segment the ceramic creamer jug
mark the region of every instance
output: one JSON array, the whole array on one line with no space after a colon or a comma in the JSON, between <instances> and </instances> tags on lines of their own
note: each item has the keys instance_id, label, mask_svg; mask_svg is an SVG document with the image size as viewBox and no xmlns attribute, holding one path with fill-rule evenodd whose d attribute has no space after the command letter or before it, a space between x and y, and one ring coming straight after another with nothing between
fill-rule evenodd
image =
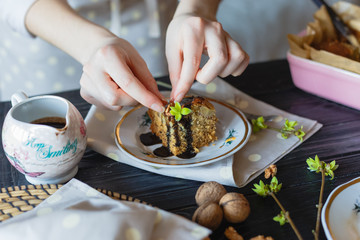
<instances>
[{"instance_id":1,"label":"ceramic creamer jug","mask_svg":"<svg viewBox=\"0 0 360 240\"><path fill-rule=\"evenodd\" d=\"M86 148L87 135L86 134L86 127L82 116L72 103L62 97L47 95L28 98L24 92L19 92L12 95L11 101L12 107L7 114L2 129L2 142L5 153L10 163L19 171L24 174L27 180L33 184L50 184L63 183L74 177L78 170L78 164L82 157Z\"/></svg>"}]
</instances>

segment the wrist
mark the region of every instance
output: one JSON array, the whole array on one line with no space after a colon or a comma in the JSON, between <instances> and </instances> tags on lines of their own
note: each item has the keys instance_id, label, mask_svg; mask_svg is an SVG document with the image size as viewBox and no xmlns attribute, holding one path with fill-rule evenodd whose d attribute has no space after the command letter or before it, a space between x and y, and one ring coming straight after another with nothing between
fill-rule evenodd
<instances>
[{"instance_id":1,"label":"wrist","mask_svg":"<svg viewBox=\"0 0 360 240\"><path fill-rule=\"evenodd\" d=\"M216 21L216 14L221 0L200 0L202 1L196 0L181 0L179 4L175 13L174 18L184 15L195 16L197 16L205 18L209 20Z\"/></svg>"},{"instance_id":2,"label":"wrist","mask_svg":"<svg viewBox=\"0 0 360 240\"><path fill-rule=\"evenodd\" d=\"M89 31L85 31L87 36L82 38L83 42L78 44L84 44L84 47L79 51L79 55L76 59L83 65L88 62L93 55L101 48L105 46L113 43L117 41L119 38L111 32L106 29L101 27L102 26L92 25L94 26L89 26Z\"/></svg>"}]
</instances>

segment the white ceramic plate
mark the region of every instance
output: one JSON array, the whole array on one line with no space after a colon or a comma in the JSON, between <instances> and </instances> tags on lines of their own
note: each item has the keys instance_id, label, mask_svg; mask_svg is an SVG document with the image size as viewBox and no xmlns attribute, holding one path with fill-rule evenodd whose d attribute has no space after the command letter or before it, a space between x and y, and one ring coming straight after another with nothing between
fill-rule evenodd
<instances>
[{"instance_id":1,"label":"white ceramic plate","mask_svg":"<svg viewBox=\"0 0 360 240\"><path fill-rule=\"evenodd\" d=\"M339 186L332 191L327 200L322 210L322 216L321 214L322 223L327 239L340 240L351 240L360 239L360 177L352 180L344 184Z\"/></svg>"},{"instance_id":2,"label":"white ceramic plate","mask_svg":"<svg viewBox=\"0 0 360 240\"><path fill-rule=\"evenodd\" d=\"M194 157L189 159L183 159L175 156L167 157L158 157L153 154L153 150L161 146L161 144L150 146L144 146L140 141L140 135L149 132L150 120L146 115L147 108L139 106L132 109L124 115L115 128L115 140L118 147L122 150L130 157L135 160L156 167L184 167L197 166L212 163L225 158L233 154L244 146L248 141L251 134L251 126L242 112L224 103L214 99L210 99L216 110L216 114L219 120L217 123L217 129L216 133L218 140L205 147L199 148L200 152Z\"/></svg>"}]
</instances>

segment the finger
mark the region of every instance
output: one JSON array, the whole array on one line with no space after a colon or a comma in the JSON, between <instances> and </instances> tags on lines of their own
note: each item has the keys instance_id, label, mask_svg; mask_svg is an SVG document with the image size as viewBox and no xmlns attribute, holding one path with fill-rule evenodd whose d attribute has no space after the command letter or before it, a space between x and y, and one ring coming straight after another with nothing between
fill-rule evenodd
<instances>
[{"instance_id":1,"label":"finger","mask_svg":"<svg viewBox=\"0 0 360 240\"><path fill-rule=\"evenodd\" d=\"M105 69L108 74L123 91L143 105L154 110L159 112L163 112L164 110L163 104L161 100L154 94L145 87L133 73L129 67L126 61L120 56L115 56L109 59L113 61L105 63Z\"/></svg>"},{"instance_id":2,"label":"finger","mask_svg":"<svg viewBox=\"0 0 360 240\"><path fill-rule=\"evenodd\" d=\"M90 76L88 73L83 73L82 78L81 76L80 84L83 90L85 90L88 95L97 100L97 102L102 104L105 108L112 109L116 109L122 106L127 106L136 104L137 102L127 94L111 79L109 75L98 70L92 72Z\"/></svg>"},{"instance_id":3,"label":"finger","mask_svg":"<svg viewBox=\"0 0 360 240\"><path fill-rule=\"evenodd\" d=\"M80 87L81 85L80 91L80 95L88 102L92 104L94 104L94 98L96 99L100 98L100 94L98 91L92 90L94 89L87 87L90 86L88 85L93 86L92 80L91 79L87 73L83 72L83 73L80 80ZM98 103L100 103L100 101L95 101Z\"/></svg>"},{"instance_id":4,"label":"finger","mask_svg":"<svg viewBox=\"0 0 360 240\"><path fill-rule=\"evenodd\" d=\"M84 89L80 89L80 93L81 97L89 103L96 106L96 107L108 109L114 111L118 111L122 109L122 106L108 106L94 97Z\"/></svg>"},{"instance_id":5,"label":"finger","mask_svg":"<svg viewBox=\"0 0 360 240\"><path fill-rule=\"evenodd\" d=\"M177 82L175 86L173 86L174 90L174 100L180 102L185 95L191 87L195 79L195 77L199 69L201 60L202 50L203 52L204 37L202 33L196 34L190 30L186 35L187 37L186 41L184 41L183 56L183 61L182 65L180 78Z\"/></svg>"},{"instance_id":6,"label":"finger","mask_svg":"<svg viewBox=\"0 0 360 240\"><path fill-rule=\"evenodd\" d=\"M145 87L147 89L154 94L159 98L163 100L165 100L164 96L161 94L158 88L156 81L153 77L147 66L146 62L139 56L133 59L134 65L133 63L131 69L134 74L140 81Z\"/></svg>"},{"instance_id":7,"label":"finger","mask_svg":"<svg viewBox=\"0 0 360 240\"><path fill-rule=\"evenodd\" d=\"M181 46L174 46L170 44L173 42L168 42L168 39L166 42L166 56L168 64L169 76L172 87L173 86L171 91L170 98L173 99L174 97L174 87L178 81L179 81L182 67L183 57L183 52ZM182 44L181 42L180 45Z\"/></svg>"},{"instance_id":8,"label":"finger","mask_svg":"<svg viewBox=\"0 0 360 240\"><path fill-rule=\"evenodd\" d=\"M226 42L228 50L228 62L224 69L219 75L219 76L224 77L228 76L239 70L243 65L245 66L244 70L245 69L248 63L248 56L238 43L233 40L228 34L226 37Z\"/></svg>"},{"instance_id":9,"label":"finger","mask_svg":"<svg viewBox=\"0 0 360 240\"><path fill-rule=\"evenodd\" d=\"M84 73L82 78L80 81L81 86L87 90L87 92L97 99L109 108L111 107L132 105L136 104L136 100L127 94L113 81L109 75L105 73L98 69L91 68L89 71Z\"/></svg>"},{"instance_id":10,"label":"finger","mask_svg":"<svg viewBox=\"0 0 360 240\"><path fill-rule=\"evenodd\" d=\"M245 70L249 64L250 59L248 54L245 51L245 56L243 61L240 65L231 75L236 76L238 76L242 74Z\"/></svg>"},{"instance_id":11,"label":"finger","mask_svg":"<svg viewBox=\"0 0 360 240\"><path fill-rule=\"evenodd\" d=\"M205 43L207 47L207 51L208 53L209 59L202 69L197 73L196 78L200 83L206 84L210 82L218 76L225 68L228 62L228 51L226 42L224 32L221 27L221 25L214 25L217 27L210 31L206 31L205 38ZM215 23L218 24L220 23Z\"/></svg>"},{"instance_id":12,"label":"finger","mask_svg":"<svg viewBox=\"0 0 360 240\"><path fill-rule=\"evenodd\" d=\"M174 93L175 87L180 78L182 66L183 59L182 50L180 49L173 49L166 52L168 53L166 54L167 58L169 73L170 80L172 87L171 93L170 96L171 99L174 99Z\"/></svg>"}]
</instances>

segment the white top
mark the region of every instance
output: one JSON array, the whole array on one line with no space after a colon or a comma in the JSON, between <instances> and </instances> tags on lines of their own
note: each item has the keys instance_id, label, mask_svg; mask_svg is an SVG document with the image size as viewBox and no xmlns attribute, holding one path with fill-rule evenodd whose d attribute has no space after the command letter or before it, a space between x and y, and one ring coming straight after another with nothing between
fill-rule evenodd
<instances>
[{"instance_id":1,"label":"white top","mask_svg":"<svg viewBox=\"0 0 360 240\"><path fill-rule=\"evenodd\" d=\"M13 93L20 89L25 91L28 95L47 94L60 91L72 90L80 88L79 82L82 72L82 65L65 53L41 39L33 36L26 29L24 19L28 9L36 0L0 0L0 14L1 18L0 25L0 69L0 100L8 100ZM130 42L139 52L146 62L150 70L155 77L169 75L165 55L165 31L172 17L177 5L177 0L76 0L69 0L69 4L81 15L90 20L109 29L116 34Z\"/></svg>"},{"instance_id":2,"label":"white top","mask_svg":"<svg viewBox=\"0 0 360 240\"><path fill-rule=\"evenodd\" d=\"M36 0L21 0L17 1L7 0L2 0L0 3L0 14L1 20L5 21L13 30L25 36L31 37L29 36L31 36L29 32L27 30L25 26L25 17L27 12L30 7Z\"/></svg>"}]
</instances>

